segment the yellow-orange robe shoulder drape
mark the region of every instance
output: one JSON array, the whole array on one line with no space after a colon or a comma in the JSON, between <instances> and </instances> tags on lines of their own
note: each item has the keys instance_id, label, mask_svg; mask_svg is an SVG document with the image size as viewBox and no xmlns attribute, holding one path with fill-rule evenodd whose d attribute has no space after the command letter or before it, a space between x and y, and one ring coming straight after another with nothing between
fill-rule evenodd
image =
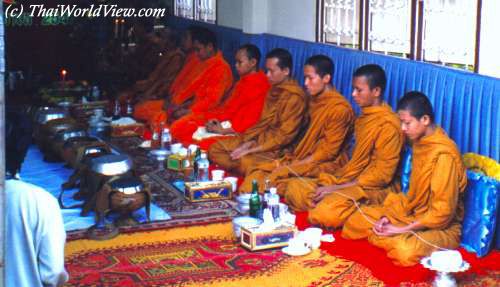
<instances>
[{"instance_id":1,"label":"yellow-orange robe shoulder drape","mask_svg":"<svg viewBox=\"0 0 500 287\"><path fill-rule=\"evenodd\" d=\"M289 79L271 88L266 98L261 116L258 122L243 133L236 136L222 139L210 146L209 153L210 161L227 170L236 170L242 173L256 163L266 161L278 157L281 150L289 146L295 138L300 130L304 117L306 106L306 97L304 91L295 80ZM243 143L250 141L254 141L256 146L261 146L261 151L244 156L240 159L236 160L231 160L230 153Z\"/></svg>"},{"instance_id":2,"label":"yellow-orange robe shoulder drape","mask_svg":"<svg viewBox=\"0 0 500 287\"><path fill-rule=\"evenodd\" d=\"M305 134L293 152L276 161L268 162L263 163L251 168L246 176L244 181L239 190L241 192L251 192L251 184L254 179L258 181L262 191L264 187L264 183L265 179L269 179L272 185L277 187L280 194L284 193L291 178L300 176L315 177L322 171L332 171L345 164L348 160L348 144L351 137L353 126L355 116L350 103L340 94L333 88L331 88L311 100L308 111L309 113L309 125ZM276 171L276 165L283 166L288 165L294 161L303 160L311 156L312 161L308 163L299 165L294 165L289 169L284 167Z\"/></svg>"},{"instance_id":3,"label":"yellow-orange robe shoulder drape","mask_svg":"<svg viewBox=\"0 0 500 287\"><path fill-rule=\"evenodd\" d=\"M398 116L391 109L389 105L383 105L363 108L360 116L356 119L354 130L355 143L352 157L346 165L332 173L321 173L317 179L309 180L296 180L288 185L289 189L286 194L285 199L296 210L309 210L308 218L311 223L335 227L341 226L350 215L356 210L352 200L363 201L373 204L381 202L392 188L394 181L394 175L398 165L403 141L403 137ZM318 186L338 185L352 182L357 181L356 185L338 190L326 196L313 208L312 199Z\"/></svg>"},{"instance_id":4,"label":"yellow-orange robe shoulder drape","mask_svg":"<svg viewBox=\"0 0 500 287\"><path fill-rule=\"evenodd\" d=\"M461 159L461 155L455 144L440 127L433 134L423 137L412 145L412 168L408 193L390 193L382 204L378 206L362 206L363 213L374 222L384 216L388 218L393 225L404 226L417 221L425 228L416 232L420 237L432 244L442 248L453 249L457 248L460 242L462 222L464 213L463 204L463 195L467 181L466 171ZM357 211L346 222L342 231L342 236L349 239L358 239L367 237L371 243L386 250L390 258L394 260L396 264L407 266L417 264L422 257L430 255L436 248L418 239L415 235L408 233L386 237L374 235L372 231L372 225Z\"/></svg>"}]
</instances>

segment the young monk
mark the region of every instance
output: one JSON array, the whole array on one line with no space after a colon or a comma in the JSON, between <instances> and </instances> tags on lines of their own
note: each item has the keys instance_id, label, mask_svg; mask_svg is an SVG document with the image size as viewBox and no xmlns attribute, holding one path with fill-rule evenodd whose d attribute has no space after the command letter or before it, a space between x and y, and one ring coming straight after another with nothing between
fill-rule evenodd
<instances>
[{"instance_id":1,"label":"young monk","mask_svg":"<svg viewBox=\"0 0 500 287\"><path fill-rule=\"evenodd\" d=\"M218 141L209 148L209 159L214 163L227 170L232 170L244 174L247 169L257 163L279 157L280 151L290 145L297 135L303 122L306 105L306 98L304 92L295 80L290 77L292 66L292 58L290 53L286 50L278 48L271 51L266 55L266 74L272 87L267 95L261 117L257 123L243 133L236 136Z\"/></svg>"},{"instance_id":2,"label":"young monk","mask_svg":"<svg viewBox=\"0 0 500 287\"><path fill-rule=\"evenodd\" d=\"M192 112L199 113L204 112L218 105L222 97L228 90L232 83L232 73L230 67L223 57L221 52L217 48L215 33L205 28L198 27L196 32L193 36L193 46L200 63L192 68L184 85L175 87L174 93L170 95L169 100L164 100L161 102L154 102L149 105L146 103L141 108L143 113L147 114L146 119L151 126L157 126L167 121L172 122ZM139 111L136 110L135 116L139 116Z\"/></svg>"},{"instance_id":3,"label":"young monk","mask_svg":"<svg viewBox=\"0 0 500 287\"><path fill-rule=\"evenodd\" d=\"M315 177L321 172L332 171L347 163L348 159L347 149L352 131L355 116L350 104L331 84L334 68L333 60L323 55L316 55L307 60L304 67L304 74L306 90L311 99L308 110L309 116L309 127L296 148L290 153L276 161L267 162L251 168L240 188L240 192L251 192L251 184L254 179L258 180L263 191L265 179L269 179L272 185L278 187L278 192L283 195L291 178L304 176Z\"/></svg>"},{"instance_id":4,"label":"young monk","mask_svg":"<svg viewBox=\"0 0 500 287\"><path fill-rule=\"evenodd\" d=\"M461 225L464 213L463 206L463 195L467 180L465 168L462 162L460 153L455 144L440 127L436 126L434 122L434 113L430 102L426 96L419 92L408 92L398 103L398 111L403 132L412 145L412 168L408 193L390 193L381 206L365 206L360 209L374 224L365 219L358 210L346 222L342 231L342 236L349 239L358 239L367 237L371 243L386 250L390 258L394 260L396 264L407 266L417 264L423 256L427 256L438 247L450 249L454 249L459 246L461 235Z\"/></svg>"},{"instance_id":5,"label":"young monk","mask_svg":"<svg viewBox=\"0 0 500 287\"><path fill-rule=\"evenodd\" d=\"M172 137L186 145L193 142L192 136L199 126L206 126L207 131L224 135L242 133L257 122L260 117L266 96L270 86L265 74L258 70L259 63L261 55L259 50L255 45L247 44L240 47L237 52L235 58L235 68L241 80L235 83L229 93L225 95L222 105L201 113L194 112L174 122L171 127ZM222 121L228 121L232 124L230 128L224 128L220 125Z\"/></svg>"},{"instance_id":6,"label":"young monk","mask_svg":"<svg viewBox=\"0 0 500 287\"><path fill-rule=\"evenodd\" d=\"M346 165L332 173L321 173L317 180L297 179L289 183L285 199L295 210L309 210L308 218L311 223L331 227L341 226L350 215L356 210L353 200L367 204L376 204L382 202L387 194L392 189L394 175L398 165L403 138L398 117L382 99L386 84L386 78L384 70L379 65L365 65L355 71L353 77L353 98L357 105L361 107L361 113L355 122L354 127L355 142L352 157Z\"/></svg>"}]
</instances>

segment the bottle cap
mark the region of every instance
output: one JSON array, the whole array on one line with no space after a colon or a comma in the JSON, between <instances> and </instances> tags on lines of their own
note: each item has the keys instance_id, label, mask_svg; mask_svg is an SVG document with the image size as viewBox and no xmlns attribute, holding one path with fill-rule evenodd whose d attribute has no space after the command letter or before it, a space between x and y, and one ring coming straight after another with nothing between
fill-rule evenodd
<instances>
[{"instance_id":1,"label":"bottle cap","mask_svg":"<svg viewBox=\"0 0 500 287\"><path fill-rule=\"evenodd\" d=\"M277 188L275 187L271 187L270 189L270 193L273 194L277 194Z\"/></svg>"}]
</instances>

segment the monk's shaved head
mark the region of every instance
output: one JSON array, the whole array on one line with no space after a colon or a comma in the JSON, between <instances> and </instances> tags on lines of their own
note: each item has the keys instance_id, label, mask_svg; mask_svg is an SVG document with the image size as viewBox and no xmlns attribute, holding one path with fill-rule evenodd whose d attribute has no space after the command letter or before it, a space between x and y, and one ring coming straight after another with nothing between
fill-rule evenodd
<instances>
[{"instance_id":1,"label":"monk's shaved head","mask_svg":"<svg viewBox=\"0 0 500 287\"><path fill-rule=\"evenodd\" d=\"M419 120L424 116L427 115L432 123L434 122L434 114L432 105L430 101L425 94L417 91L412 91L406 93L398 102L397 106L397 110L400 111L406 110L414 117Z\"/></svg>"},{"instance_id":2,"label":"monk's shaved head","mask_svg":"<svg viewBox=\"0 0 500 287\"><path fill-rule=\"evenodd\" d=\"M316 55L307 59L305 65L309 65L315 68L316 73L322 77L329 75L333 78L334 72L334 64L332 60L328 57L324 55Z\"/></svg>"},{"instance_id":3,"label":"monk's shaved head","mask_svg":"<svg viewBox=\"0 0 500 287\"><path fill-rule=\"evenodd\" d=\"M365 77L367 81L369 86L372 90L377 87L379 87L381 91L381 95L383 95L386 87L386 76L385 72L381 66L374 64L369 64L360 67L353 73L353 78L361 77Z\"/></svg>"},{"instance_id":4,"label":"monk's shaved head","mask_svg":"<svg viewBox=\"0 0 500 287\"><path fill-rule=\"evenodd\" d=\"M239 47L238 50L243 50L245 51L248 58L250 60L254 59L256 61L256 65L258 66L260 62L261 57L261 53L258 47L252 44L246 44Z\"/></svg>"}]
</instances>

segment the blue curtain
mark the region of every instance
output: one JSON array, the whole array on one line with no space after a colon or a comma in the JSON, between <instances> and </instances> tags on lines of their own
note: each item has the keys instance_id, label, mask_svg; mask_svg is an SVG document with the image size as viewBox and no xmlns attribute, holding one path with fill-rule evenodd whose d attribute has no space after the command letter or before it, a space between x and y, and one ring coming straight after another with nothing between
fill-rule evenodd
<instances>
[{"instance_id":1,"label":"blue curtain","mask_svg":"<svg viewBox=\"0 0 500 287\"><path fill-rule=\"evenodd\" d=\"M263 55L272 49L279 47L288 49L293 54L293 76L303 84L303 64L308 57L317 54L323 54L332 58L335 63L335 68L333 81L337 89L352 103L355 110L359 112L351 97L352 89L351 84L352 74L356 68L364 64L373 63L381 65L387 73L388 83L384 99L394 108L405 92L415 90L425 93L430 99L434 107L436 120L456 142L462 153L473 152L487 156L500 161L500 79L493 78L431 64L419 62L367 52L354 50L318 43L309 42L266 34L252 35L244 34L241 30L196 22L175 17L169 17L166 23L172 27L182 29L192 24L201 25L209 28L216 32L219 43L219 47L230 64L234 65L234 54L238 46L245 43L253 43L259 47Z\"/></svg>"}]
</instances>

